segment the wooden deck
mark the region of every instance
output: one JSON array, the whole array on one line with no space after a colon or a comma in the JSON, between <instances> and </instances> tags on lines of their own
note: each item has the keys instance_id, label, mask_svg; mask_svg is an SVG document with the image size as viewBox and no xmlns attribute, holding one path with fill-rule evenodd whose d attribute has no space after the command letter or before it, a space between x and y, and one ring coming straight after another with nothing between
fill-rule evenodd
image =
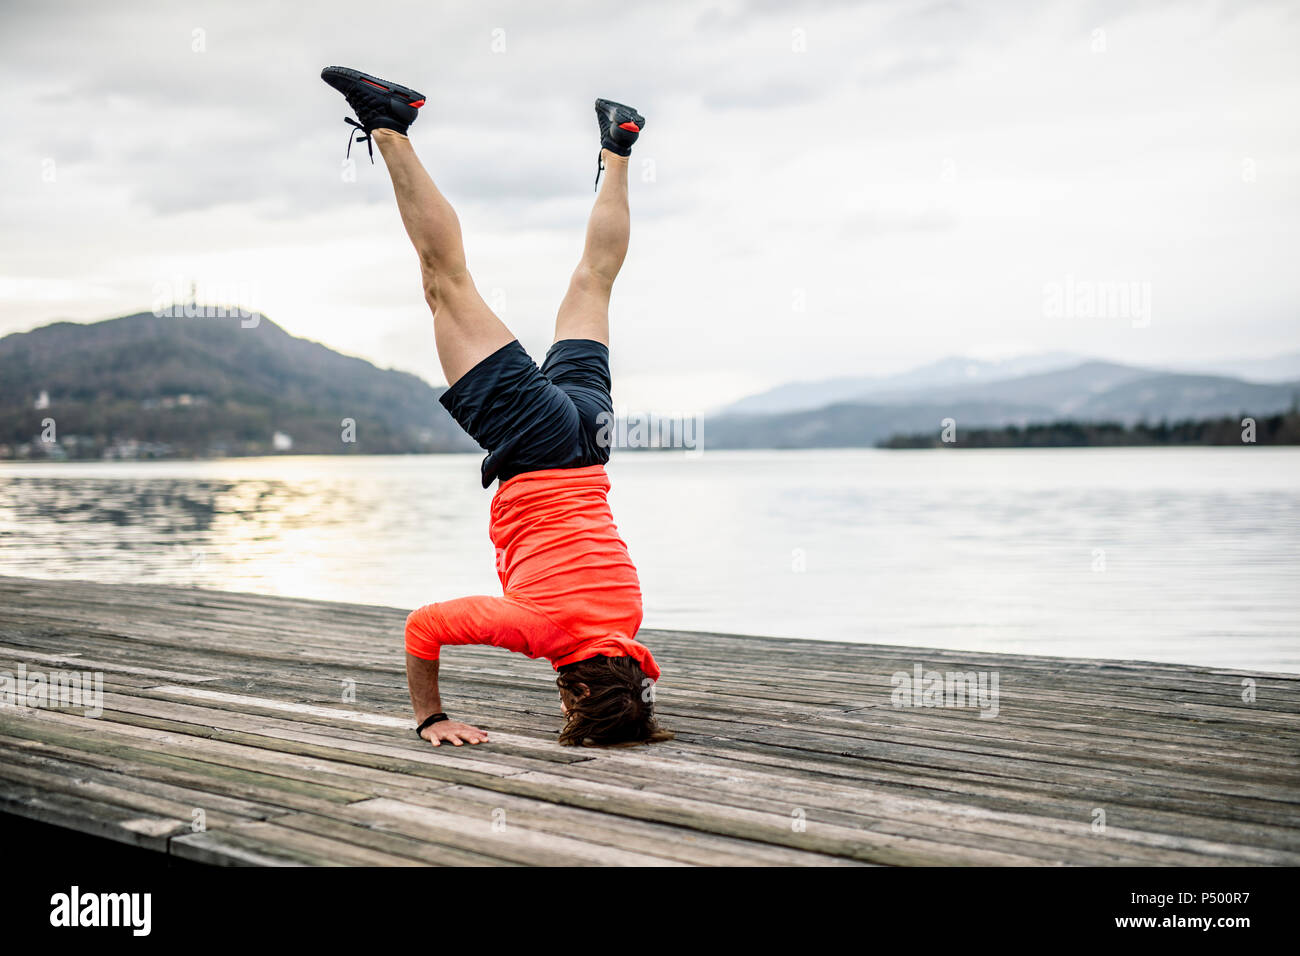
<instances>
[{"instance_id":1,"label":"wooden deck","mask_svg":"<svg viewBox=\"0 0 1300 956\"><path fill-rule=\"evenodd\" d=\"M526 864L737 865L986 864L1183 865L1300 864L1300 677L1134 662L1090 661L688 633L644 632L666 674L658 690L659 712L678 740L649 748L606 750L562 748L554 742L561 720L550 666L490 648L455 648L445 655L444 696L448 710L492 732L488 746L432 749L411 734L401 651L402 610L205 591L0 578L0 672L102 671L103 715L67 707L0 706L0 811L215 864ZM997 673L1000 713L982 720L974 708L894 707L890 676L920 663L927 670ZM1242 700L1244 678L1257 680L1254 703Z\"/></svg>"}]
</instances>

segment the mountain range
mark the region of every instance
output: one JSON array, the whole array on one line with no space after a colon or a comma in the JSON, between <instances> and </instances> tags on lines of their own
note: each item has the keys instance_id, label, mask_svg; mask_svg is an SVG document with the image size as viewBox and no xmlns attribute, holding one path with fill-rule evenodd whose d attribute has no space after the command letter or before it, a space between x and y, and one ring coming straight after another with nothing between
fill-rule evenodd
<instances>
[{"instance_id":1,"label":"mountain range","mask_svg":"<svg viewBox=\"0 0 1300 956\"><path fill-rule=\"evenodd\" d=\"M477 448L437 402L442 390L409 373L382 369L309 340L293 337L265 316L179 317L141 313L89 324L60 322L0 339L0 455L40 447L46 421L52 422L60 457L251 455L289 449L296 453L362 453L471 451Z\"/></svg>"},{"instance_id":2,"label":"mountain range","mask_svg":"<svg viewBox=\"0 0 1300 956\"><path fill-rule=\"evenodd\" d=\"M1062 368L1079 363L1080 357L1067 353L1047 353L1041 355L992 361L958 357L950 357L901 373L885 376L844 376L819 381L788 383L741 399L722 409L723 414L751 414L797 412L845 402L858 402L883 393L912 392L935 388L991 382Z\"/></svg>"},{"instance_id":3,"label":"mountain range","mask_svg":"<svg viewBox=\"0 0 1300 956\"><path fill-rule=\"evenodd\" d=\"M278 453L404 453L478 450L437 401L442 391L412 374L384 369L289 334L265 316L183 317L140 313L89 324L60 322L0 339L0 457L197 457ZM925 435L951 417L961 429L1068 421L1131 424L1272 415L1295 406L1300 380L1263 382L1193 370L1155 369L1053 353L995 362L953 357L893 376L849 377L785 385L742 400L706 420L703 441L707 448L871 447L899 435ZM1300 356L1284 356L1255 364L1255 370L1293 371Z\"/></svg>"},{"instance_id":4,"label":"mountain range","mask_svg":"<svg viewBox=\"0 0 1300 956\"><path fill-rule=\"evenodd\" d=\"M1292 408L1300 394L1300 380L1271 383L1250 382L1228 376L1166 371L1094 360L1058 365L1064 356L1054 355L1008 364L951 359L899 376L784 386L736 403L706 423L706 445L715 448L857 447L879 443L895 435L937 431L944 419L952 418L960 427L1018 425L1066 420L1132 424L1220 418L1235 415L1272 415ZM828 394L846 395L852 381L858 387L852 397L818 405ZM1036 365L1040 369L1026 374L1014 374Z\"/></svg>"},{"instance_id":5,"label":"mountain range","mask_svg":"<svg viewBox=\"0 0 1300 956\"><path fill-rule=\"evenodd\" d=\"M1111 381L1126 374L1122 369L1131 369L1133 377L1165 374L1205 376L1264 384L1274 384L1300 381L1300 351L1265 359L1230 359L1159 368L1121 365L1061 351L992 361L961 357L950 357L900 373L882 376L845 376L810 382L787 383L741 399L721 409L724 415L796 412L844 402L874 402L907 403L934 397L935 392L949 392L963 386L968 388L1077 368L1086 368L1085 377L1095 372L1100 376L1092 384L1099 390L1109 389Z\"/></svg>"}]
</instances>

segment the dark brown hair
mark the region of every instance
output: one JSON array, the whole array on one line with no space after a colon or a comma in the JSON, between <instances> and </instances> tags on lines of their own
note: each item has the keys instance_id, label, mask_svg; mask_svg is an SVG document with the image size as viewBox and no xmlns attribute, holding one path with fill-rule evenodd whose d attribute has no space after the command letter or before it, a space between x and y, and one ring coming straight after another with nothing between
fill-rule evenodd
<instances>
[{"instance_id":1,"label":"dark brown hair","mask_svg":"<svg viewBox=\"0 0 1300 956\"><path fill-rule=\"evenodd\" d=\"M561 667L556 682L568 712L558 741L564 746L613 746L666 741L674 738L672 733L659 727L654 715L653 685L634 658L627 656L597 656Z\"/></svg>"}]
</instances>

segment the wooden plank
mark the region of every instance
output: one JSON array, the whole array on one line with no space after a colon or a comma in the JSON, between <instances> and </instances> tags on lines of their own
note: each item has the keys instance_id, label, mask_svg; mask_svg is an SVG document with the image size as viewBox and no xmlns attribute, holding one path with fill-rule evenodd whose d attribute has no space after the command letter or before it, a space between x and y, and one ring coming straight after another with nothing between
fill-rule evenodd
<instances>
[{"instance_id":1,"label":"wooden plank","mask_svg":"<svg viewBox=\"0 0 1300 956\"><path fill-rule=\"evenodd\" d=\"M411 857L366 847L359 844L322 835L304 826L286 826L278 820L244 823L222 830L213 830L176 837L170 842L170 851L181 857L201 862L232 865L387 866L419 866L419 861Z\"/></svg>"},{"instance_id":2,"label":"wooden plank","mask_svg":"<svg viewBox=\"0 0 1300 956\"><path fill-rule=\"evenodd\" d=\"M561 748L553 670L493 648L454 648L443 695L493 736L488 746L434 749L411 738L401 659L402 610L189 589L0 578L0 669L93 670L103 675L103 715L53 708L0 707L0 809L207 862L268 865L705 865L940 864L1231 865L1300 863L1300 676L1127 661L1096 661L682 632L644 632L668 676L657 693L660 715L679 735L673 744L623 751ZM1000 678L998 719L981 721L973 709L893 708L891 674L919 662L926 670L995 670ZM209 829L194 834L188 816L202 806ZM1091 813L1107 812L1106 836L1092 833ZM1245 679L1254 680L1254 702L1240 698Z\"/></svg>"}]
</instances>

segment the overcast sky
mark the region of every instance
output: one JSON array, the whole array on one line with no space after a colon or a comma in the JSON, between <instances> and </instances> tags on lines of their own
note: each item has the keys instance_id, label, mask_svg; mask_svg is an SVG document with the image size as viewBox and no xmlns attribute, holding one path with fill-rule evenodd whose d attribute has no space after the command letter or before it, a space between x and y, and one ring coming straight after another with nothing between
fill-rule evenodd
<instances>
[{"instance_id":1,"label":"overcast sky","mask_svg":"<svg viewBox=\"0 0 1300 956\"><path fill-rule=\"evenodd\" d=\"M633 243L612 304L617 403L693 412L782 381L901 369L955 353L988 356L1063 350L1149 364L1275 354L1300 348L1297 222L1300 203L1300 5L1289 3L842 2L532 3L525 2L74 3L5 1L0 8L0 87L7 137L1 153L0 335L64 318L87 321L151 308L159 285L197 283L266 313L292 333L442 383L413 253L401 228L382 163L344 168L346 103L318 79L322 65L345 64L412 86L429 99L410 135L463 221L471 269L483 294L539 360L582 239L598 149L591 100L600 95L636 105L648 122L633 157ZM1100 283L1128 283L1146 316L1105 305L1054 308L1053 294L1103 289Z\"/></svg>"}]
</instances>

